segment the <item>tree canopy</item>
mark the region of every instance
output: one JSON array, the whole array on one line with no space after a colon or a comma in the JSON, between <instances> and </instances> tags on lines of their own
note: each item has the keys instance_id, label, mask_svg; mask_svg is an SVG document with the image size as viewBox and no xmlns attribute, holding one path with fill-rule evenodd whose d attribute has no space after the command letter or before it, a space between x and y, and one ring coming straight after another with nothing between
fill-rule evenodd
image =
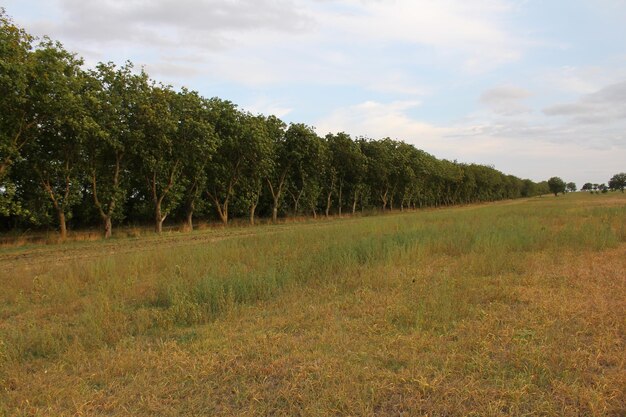
<instances>
[{"instance_id":1,"label":"tree canopy","mask_svg":"<svg viewBox=\"0 0 626 417\"><path fill-rule=\"evenodd\" d=\"M548 181L548 185L551 193L552 192L556 197L559 193L564 193L566 189L566 184L561 178L557 177L551 177Z\"/></svg>"}]
</instances>

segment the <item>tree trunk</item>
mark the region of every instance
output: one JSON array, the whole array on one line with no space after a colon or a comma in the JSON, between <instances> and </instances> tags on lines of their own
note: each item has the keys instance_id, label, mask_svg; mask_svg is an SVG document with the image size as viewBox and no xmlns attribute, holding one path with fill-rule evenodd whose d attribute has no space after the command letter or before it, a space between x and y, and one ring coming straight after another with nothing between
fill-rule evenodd
<instances>
[{"instance_id":1,"label":"tree trunk","mask_svg":"<svg viewBox=\"0 0 626 417\"><path fill-rule=\"evenodd\" d=\"M163 216L162 214L161 207L161 203L160 201L155 204L155 232L159 234L162 233L162 226L165 219L166 219L167 215Z\"/></svg>"},{"instance_id":2,"label":"tree trunk","mask_svg":"<svg viewBox=\"0 0 626 417\"><path fill-rule=\"evenodd\" d=\"M109 239L112 235L112 220L110 214L109 216L105 216L103 219L104 227L104 237L105 239Z\"/></svg>"},{"instance_id":3,"label":"tree trunk","mask_svg":"<svg viewBox=\"0 0 626 417\"><path fill-rule=\"evenodd\" d=\"M255 212L257 205L258 204L252 204L250 208L249 218L250 220L250 224L253 225L255 224ZM276 222L276 221L274 218L274 222Z\"/></svg>"},{"instance_id":4,"label":"tree trunk","mask_svg":"<svg viewBox=\"0 0 626 417\"><path fill-rule=\"evenodd\" d=\"M342 215L342 190L343 180L341 180L339 185L338 202L338 214L340 218Z\"/></svg>"},{"instance_id":5,"label":"tree trunk","mask_svg":"<svg viewBox=\"0 0 626 417\"><path fill-rule=\"evenodd\" d=\"M355 193L352 206L352 215L355 215L356 211L357 201L358 195L356 191L355 192Z\"/></svg>"},{"instance_id":6,"label":"tree trunk","mask_svg":"<svg viewBox=\"0 0 626 417\"><path fill-rule=\"evenodd\" d=\"M294 198L294 215L297 216L299 211L299 202L303 193L303 191L300 191L297 196L298 197Z\"/></svg>"},{"instance_id":7,"label":"tree trunk","mask_svg":"<svg viewBox=\"0 0 626 417\"><path fill-rule=\"evenodd\" d=\"M66 240L67 236L66 217L64 212L62 208L57 208L57 212L59 224L60 236L61 240L64 241Z\"/></svg>"},{"instance_id":8,"label":"tree trunk","mask_svg":"<svg viewBox=\"0 0 626 417\"><path fill-rule=\"evenodd\" d=\"M383 212L385 211L387 207L388 197L388 188L384 193L380 195L381 200L383 204L382 208Z\"/></svg>"},{"instance_id":9,"label":"tree trunk","mask_svg":"<svg viewBox=\"0 0 626 417\"><path fill-rule=\"evenodd\" d=\"M193 232L193 210L189 211L188 211L186 215L185 227L185 231L191 232L192 230Z\"/></svg>"},{"instance_id":10,"label":"tree trunk","mask_svg":"<svg viewBox=\"0 0 626 417\"><path fill-rule=\"evenodd\" d=\"M272 215L272 219L273 223L277 223L277 218L278 210L280 202L280 198L283 190L283 186L285 182L285 178L287 174L287 171L284 171L280 178L275 191L274 187L271 181L267 178L268 187L270 191L273 198Z\"/></svg>"},{"instance_id":11,"label":"tree trunk","mask_svg":"<svg viewBox=\"0 0 626 417\"><path fill-rule=\"evenodd\" d=\"M225 201L223 207L219 210L219 214L222 222L224 225L225 226L227 226L228 222L228 201Z\"/></svg>"},{"instance_id":12,"label":"tree trunk","mask_svg":"<svg viewBox=\"0 0 626 417\"><path fill-rule=\"evenodd\" d=\"M229 196L225 199L223 205L217 197L217 194L213 193L213 194L207 191L207 195L214 203L219 216L222 223L226 226L228 222L228 214Z\"/></svg>"},{"instance_id":13,"label":"tree trunk","mask_svg":"<svg viewBox=\"0 0 626 417\"><path fill-rule=\"evenodd\" d=\"M329 192L327 196L327 202L325 212L325 216L328 217L329 217L329 213L331 205L331 202L332 192Z\"/></svg>"},{"instance_id":14,"label":"tree trunk","mask_svg":"<svg viewBox=\"0 0 626 417\"><path fill-rule=\"evenodd\" d=\"M186 219L184 229L189 232L193 231L193 215L195 208L195 204L192 200L190 203L188 203L186 214Z\"/></svg>"}]
</instances>

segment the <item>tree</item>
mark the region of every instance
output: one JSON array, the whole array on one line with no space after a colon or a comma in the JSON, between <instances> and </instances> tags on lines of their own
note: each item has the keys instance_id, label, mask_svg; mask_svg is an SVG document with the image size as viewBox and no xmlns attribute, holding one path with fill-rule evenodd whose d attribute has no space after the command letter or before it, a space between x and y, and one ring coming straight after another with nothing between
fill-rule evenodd
<instances>
[{"instance_id":1,"label":"tree","mask_svg":"<svg viewBox=\"0 0 626 417\"><path fill-rule=\"evenodd\" d=\"M362 179L364 174L366 160L359 146L347 133L342 132L337 134L329 134L325 137L329 147L330 155L330 166L335 174L336 178L336 187L338 206L338 215L342 216L344 190L348 190L353 196L352 212L354 213Z\"/></svg>"},{"instance_id":2,"label":"tree","mask_svg":"<svg viewBox=\"0 0 626 417\"><path fill-rule=\"evenodd\" d=\"M209 101L209 108L211 121L218 139L218 146L212 163L207 166L207 183L206 194L214 205L220 218L225 226L228 222L228 213L229 205L235 191L235 187L239 181L242 174L244 160L242 150L243 140L241 130L241 120L243 116L233 103L212 97Z\"/></svg>"},{"instance_id":3,"label":"tree","mask_svg":"<svg viewBox=\"0 0 626 417\"><path fill-rule=\"evenodd\" d=\"M548 185L550 192L554 193L555 197L556 196L560 193L564 193L565 191L566 185L564 181L560 178L558 177L553 177L548 180Z\"/></svg>"},{"instance_id":4,"label":"tree","mask_svg":"<svg viewBox=\"0 0 626 417\"><path fill-rule=\"evenodd\" d=\"M85 97L89 113L94 123L90 126L84 154L90 191L97 211L102 221L105 239L112 235L112 220L115 215L121 217L121 208L128 192L128 188L126 178L129 174L129 151L135 147L141 136L138 123L139 104L143 93L147 88L147 75L143 72L133 75L133 65L129 62L118 69L113 63L99 63L94 71L90 71L89 88Z\"/></svg>"},{"instance_id":5,"label":"tree","mask_svg":"<svg viewBox=\"0 0 626 417\"><path fill-rule=\"evenodd\" d=\"M293 213L297 215L304 198L306 207L313 211L314 218L317 214L317 207L318 199L321 193L321 182L324 175L323 171L324 165L324 143L310 126L299 124L291 124L285 133L285 143L291 162L291 168L288 173L288 191L293 201Z\"/></svg>"},{"instance_id":6,"label":"tree","mask_svg":"<svg viewBox=\"0 0 626 417\"><path fill-rule=\"evenodd\" d=\"M211 162L216 150L218 139L213 128L208 101L204 99L197 93L183 88L175 97L173 110L177 119L176 142L181 152L182 162L181 183L185 188L184 194L185 212L185 229L189 231L193 230L193 216L197 201L205 187L207 179L206 174L206 168Z\"/></svg>"},{"instance_id":7,"label":"tree","mask_svg":"<svg viewBox=\"0 0 626 417\"><path fill-rule=\"evenodd\" d=\"M570 182L566 184L566 190L569 192L575 192L577 189L577 187L575 183L574 182Z\"/></svg>"},{"instance_id":8,"label":"tree","mask_svg":"<svg viewBox=\"0 0 626 417\"><path fill-rule=\"evenodd\" d=\"M141 140L137 141L134 148L134 156L137 172L144 179L148 198L152 203L156 233L161 233L163 223L169 214L179 203L184 190L179 181L182 172L185 147L185 143L179 143L178 136L178 117L175 110L176 93L168 86L157 84L153 82L144 92L138 111L138 124L142 134Z\"/></svg>"},{"instance_id":9,"label":"tree","mask_svg":"<svg viewBox=\"0 0 626 417\"><path fill-rule=\"evenodd\" d=\"M277 219L279 207L288 177L288 174L294 161L293 149L289 146L293 143L287 141L285 133L286 125L281 120L274 116L268 116L265 120L267 131L271 142L272 162L266 179L272 198L272 221L275 223Z\"/></svg>"},{"instance_id":10,"label":"tree","mask_svg":"<svg viewBox=\"0 0 626 417\"><path fill-rule=\"evenodd\" d=\"M253 116L249 114L245 114L243 119L242 132L243 138L246 142L245 146L246 152L244 156L245 160L243 167L241 180L239 186L242 190L239 194L239 199L243 200L248 209L250 225L255 223L255 212L259 202L264 181L269 175L272 169L272 139L268 131L267 120L262 116Z\"/></svg>"},{"instance_id":11,"label":"tree","mask_svg":"<svg viewBox=\"0 0 626 417\"><path fill-rule=\"evenodd\" d=\"M620 190L623 194L626 187L626 173L618 173L613 176L609 181L609 188L613 190Z\"/></svg>"},{"instance_id":12,"label":"tree","mask_svg":"<svg viewBox=\"0 0 626 417\"><path fill-rule=\"evenodd\" d=\"M30 84L33 80L33 62L31 50L33 38L22 29L16 26L6 14L3 8L0 8L0 214L7 215L20 212L21 202L15 200L16 186L10 179L10 168L20 156L22 149L30 138L30 134L35 125L34 113L31 105L33 101L30 96Z\"/></svg>"},{"instance_id":13,"label":"tree","mask_svg":"<svg viewBox=\"0 0 626 417\"><path fill-rule=\"evenodd\" d=\"M395 147L395 142L388 138L381 140L361 140L360 143L363 153L367 159L367 181L371 188L371 191L375 194L375 198L380 200L382 206L382 210L386 211L390 198L390 193L392 190L392 177L394 174L394 164L393 155Z\"/></svg>"},{"instance_id":14,"label":"tree","mask_svg":"<svg viewBox=\"0 0 626 417\"><path fill-rule=\"evenodd\" d=\"M44 39L33 54L35 60L30 89L33 97L32 103L35 123L31 137L24 149L24 163L34 175L44 194L50 201L57 217L61 240L65 239L67 235L66 219L71 215L71 208L79 201L81 189L83 154L82 148L88 127L93 123L86 113L82 96L85 91L85 75L81 68L82 61L64 49L61 44Z\"/></svg>"},{"instance_id":15,"label":"tree","mask_svg":"<svg viewBox=\"0 0 626 417\"><path fill-rule=\"evenodd\" d=\"M405 207L410 207L413 198L416 192L416 188L419 172L421 168L415 147L400 141L395 153L395 163L397 168L396 172L397 174L394 179L394 188L400 200L400 206L402 212Z\"/></svg>"},{"instance_id":16,"label":"tree","mask_svg":"<svg viewBox=\"0 0 626 417\"><path fill-rule=\"evenodd\" d=\"M588 191L592 191L593 189L593 184L588 182L586 183L585 183L581 189L581 190Z\"/></svg>"},{"instance_id":17,"label":"tree","mask_svg":"<svg viewBox=\"0 0 626 417\"><path fill-rule=\"evenodd\" d=\"M207 166L207 180L206 194L214 204L220 218L224 225L228 225L229 215L229 207L240 183L245 182L247 194L251 197L249 209L254 211L260 190L260 182L266 177L269 168L267 158L271 148L269 135L262 119L239 111L235 105L228 101L213 98L209 102L209 108L213 125L218 139L218 146L212 163Z\"/></svg>"}]
</instances>

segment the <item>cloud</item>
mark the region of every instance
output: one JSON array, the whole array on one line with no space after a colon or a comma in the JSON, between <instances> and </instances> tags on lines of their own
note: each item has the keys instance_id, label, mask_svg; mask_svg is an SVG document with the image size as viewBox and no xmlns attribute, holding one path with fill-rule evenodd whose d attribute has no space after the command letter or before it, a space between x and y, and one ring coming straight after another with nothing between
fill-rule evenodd
<instances>
[{"instance_id":1,"label":"cloud","mask_svg":"<svg viewBox=\"0 0 626 417\"><path fill-rule=\"evenodd\" d=\"M341 3L351 6L345 13L339 13L335 10L325 15L324 20L337 31L349 34L351 38L377 43L394 42L403 42L409 45L420 45L436 49L440 58L461 57L464 69L473 73L482 72L519 59L526 45L524 41L513 36L504 23L504 18L515 9L510 2L495 0L478 0L471 2L457 0L453 1L405 0L386 1L356 0L345 0Z\"/></svg>"},{"instance_id":2,"label":"cloud","mask_svg":"<svg viewBox=\"0 0 626 417\"><path fill-rule=\"evenodd\" d=\"M623 127L626 127L626 80L618 83L609 85L593 93L584 95L577 102L559 104L548 107L543 110L544 114L548 116L561 116L571 118L574 123L581 124L619 124Z\"/></svg>"},{"instance_id":3,"label":"cloud","mask_svg":"<svg viewBox=\"0 0 626 417\"><path fill-rule=\"evenodd\" d=\"M342 0L336 1L304 0L49 0L54 6L56 18L41 18L30 25L36 34L47 34L66 43L68 48L86 56L90 63L100 60L133 60L139 65L153 65L162 69L171 68L170 78L179 78L185 73L174 60L180 55L197 55L203 62L193 64L209 77L223 77L231 81L257 86L293 82L356 85L385 94L421 95L426 84L414 70L419 67L462 69L473 74L488 71L519 59L528 45L507 26L506 17L516 10L507 0L475 0L470 4L463 0L428 1L424 0ZM388 46L402 44L402 52Z\"/></svg>"},{"instance_id":4,"label":"cloud","mask_svg":"<svg viewBox=\"0 0 626 417\"><path fill-rule=\"evenodd\" d=\"M315 125L319 134L330 132L345 131L355 135L378 139L385 137L389 137L407 142L436 155L441 158L464 160L476 160L477 156L495 155L502 151L502 138L491 135L476 134L482 127L469 125L459 125L448 127L441 127L415 118L411 113L418 109L421 104L417 101L397 101L386 103L371 101L366 101L361 103L337 109L327 116L318 121Z\"/></svg>"},{"instance_id":5,"label":"cloud","mask_svg":"<svg viewBox=\"0 0 626 417\"><path fill-rule=\"evenodd\" d=\"M196 45L211 49L235 38L238 32L252 32L263 30L288 33L302 30L308 26L310 20L299 11L294 2L289 0L238 0L234 1L214 0L102 0L98 1L72 0L59 0L59 6L63 11L64 20L57 23L56 27L48 26L63 35L103 44L121 41L125 42L154 43L167 47L184 47Z\"/></svg>"},{"instance_id":6,"label":"cloud","mask_svg":"<svg viewBox=\"0 0 626 417\"><path fill-rule=\"evenodd\" d=\"M532 95L527 90L511 86L501 86L484 91L480 98L480 102L490 108L495 114L506 116L512 116L530 112L532 110L521 102Z\"/></svg>"},{"instance_id":7,"label":"cloud","mask_svg":"<svg viewBox=\"0 0 626 417\"><path fill-rule=\"evenodd\" d=\"M425 138L430 139L440 137L447 131L443 128L438 128L430 124L414 120L406 113L412 109L419 107L420 103L416 101L396 101L388 103L382 103L374 101L366 101L358 104L336 109L329 115L315 123L318 133L343 131L350 132L355 135L376 138L380 138L390 136L394 138L410 141L415 141Z\"/></svg>"},{"instance_id":8,"label":"cloud","mask_svg":"<svg viewBox=\"0 0 626 417\"><path fill-rule=\"evenodd\" d=\"M284 105L278 101L272 99L264 96L265 97L259 97L255 99L249 104L242 104L242 108L254 114L274 115L279 118L283 118L293 111L293 109Z\"/></svg>"}]
</instances>

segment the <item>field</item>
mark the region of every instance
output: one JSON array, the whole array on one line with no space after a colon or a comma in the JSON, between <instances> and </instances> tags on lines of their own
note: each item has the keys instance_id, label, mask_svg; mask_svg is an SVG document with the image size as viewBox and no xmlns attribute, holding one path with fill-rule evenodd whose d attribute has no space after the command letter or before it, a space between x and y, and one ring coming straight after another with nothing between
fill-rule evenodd
<instances>
[{"instance_id":1,"label":"field","mask_svg":"<svg viewBox=\"0 0 626 417\"><path fill-rule=\"evenodd\" d=\"M456 416L545 415L626 416L626 197L620 193L593 195L579 193L484 205L282 225L169 234L159 237L1 248L0 262L0 416L174 416L178 415L297 416Z\"/></svg>"}]
</instances>

